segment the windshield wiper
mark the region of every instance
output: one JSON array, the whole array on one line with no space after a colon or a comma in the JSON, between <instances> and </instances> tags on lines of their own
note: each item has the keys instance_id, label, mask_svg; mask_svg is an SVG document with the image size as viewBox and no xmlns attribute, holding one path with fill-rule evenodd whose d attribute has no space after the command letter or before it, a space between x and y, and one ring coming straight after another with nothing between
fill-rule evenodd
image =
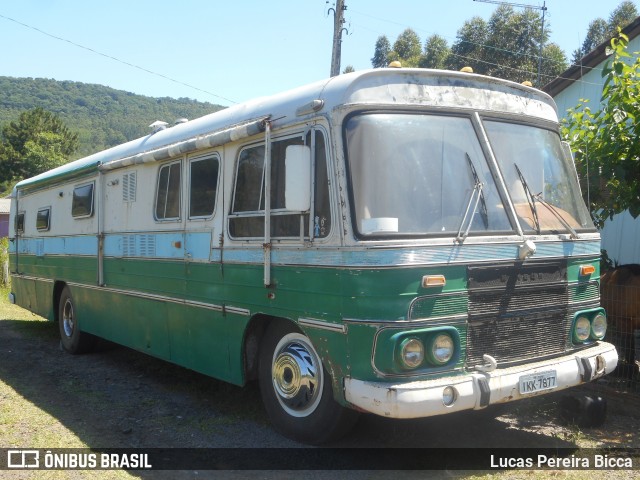
<instances>
[{"instance_id":1,"label":"windshield wiper","mask_svg":"<svg viewBox=\"0 0 640 480\"><path fill-rule=\"evenodd\" d=\"M542 198L542 192L534 195L531 191L519 167L514 163L516 169L526 193L529 197L528 198L529 204L534 215L534 220L536 224L538 234L541 234L541 229L538 215L536 207L536 200L547 209L567 230L570 234L570 238L575 239L579 238L575 230L561 215L552 205Z\"/></svg>"},{"instance_id":2,"label":"windshield wiper","mask_svg":"<svg viewBox=\"0 0 640 480\"><path fill-rule=\"evenodd\" d=\"M579 238L575 230L561 215L552 205L542 198L542 193L538 193L535 197L537 201L538 201L549 210L556 219L558 219L563 226L570 232L570 238L575 239Z\"/></svg>"},{"instance_id":3,"label":"windshield wiper","mask_svg":"<svg viewBox=\"0 0 640 480\"><path fill-rule=\"evenodd\" d=\"M474 186L467 204L466 210L459 227L458 233L456 237L457 242L462 243L467 236L473 223L473 219L478 209L478 205L481 204L481 216L486 229L488 226L488 212L483 192L483 185L480 179L468 153L465 153L466 159L474 182ZM466 221L469 216L469 222L464 234L462 232ZM469 212L474 199L475 196L475 201L470 216Z\"/></svg>"},{"instance_id":4,"label":"windshield wiper","mask_svg":"<svg viewBox=\"0 0 640 480\"><path fill-rule=\"evenodd\" d=\"M538 234L541 234L541 230L540 225L539 218L536 206L536 198L531 191L518 165L514 163L518 175L521 183L525 192L526 197L533 215L533 219L535 224L536 230Z\"/></svg>"}]
</instances>

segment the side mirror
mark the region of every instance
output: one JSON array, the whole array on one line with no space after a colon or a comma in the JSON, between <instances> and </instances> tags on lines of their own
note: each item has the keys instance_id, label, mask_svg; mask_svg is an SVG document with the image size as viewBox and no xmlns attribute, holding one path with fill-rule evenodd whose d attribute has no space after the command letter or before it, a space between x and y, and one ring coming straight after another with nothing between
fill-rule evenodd
<instances>
[{"instance_id":1,"label":"side mirror","mask_svg":"<svg viewBox=\"0 0 640 480\"><path fill-rule=\"evenodd\" d=\"M301 145L291 145L286 148L285 163L285 206L286 210L301 212L305 212L310 210L311 202L311 151L310 147Z\"/></svg>"}]
</instances>

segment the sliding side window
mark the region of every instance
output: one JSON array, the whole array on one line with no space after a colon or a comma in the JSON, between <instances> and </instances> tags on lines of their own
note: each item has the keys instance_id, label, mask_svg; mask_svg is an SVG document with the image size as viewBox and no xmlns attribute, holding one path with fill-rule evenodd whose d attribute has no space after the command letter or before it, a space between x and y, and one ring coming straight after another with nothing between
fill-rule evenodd
<instances>
[{"instance_id":1,"label":"sliding side window","mask_svg":"<svg viewBox=\"0 0 640 480\"><path fill-rule=\"evenodd\" d=\"M91 183L75 187L73 192L72 207L72 216L75 218L85 218L93 216L94 196L94 182Z\"/></svg>"},{"instance_id":2,"label":"sliding side window","mask_svg":"<svg viewBox=\"0 0 640 480\"><path fill-rule=\"evenodd\" d=\"M305 134L273 140L271 144L271 221L271 238L323 238L329 234L331 224L325 140L321 130L313 130ZM260 238L264 236L265 210L265 150L264 143L244 148L240 153L238 161L232 209L229 219L229 230L232 237L239 238ZM285 157L287 147L293 145L305 145L312 148L314 196L310 213L291 212L285 209Z\"/></svg>"},{"instance_id":3,"label":"sliding side window","mask_svg":"<svg viewBox=\"0 0 640 480\"><path fill-rule=\"evenodd\" d=\"M21 212L16 215L15 220L15 229L16 233L20 233L20 234L24 233L25 223L25 212Z\"/></svg>"},{"instance_id":4,"label":"sliding side window","mask_svg":"<svg viewBox=\"0 0 640 480\"><path fill-rule=\"evenodd\" d=\"M156 220L179 220L180 216L181 180L181 162L175 162L161 167L159 171L158 180L155 209L155 216Z\"/></svg>"},{"instance_id":5,"label":"sliding side window","mask_svg":"<svg viewBox=\"0 0 640 480\"><path fill-rule=\"evenodd\" d=\"M38 210L36 220L36 227L38 231L46 231L50 230L51 207L46 207Z\"/></svg>"},{"instance_id":6,"label":"sliding side window","mask_svg":"<svg viewBox=\"0 0 640 480\"><path fill-rule=\"evenodd\" d=\"M215 155L214 157L194 159L190 163L189 219L208 218L213 214L215 207L216 195L218 186L219 168L219 158Z\"/></svg>"}]
</instances>

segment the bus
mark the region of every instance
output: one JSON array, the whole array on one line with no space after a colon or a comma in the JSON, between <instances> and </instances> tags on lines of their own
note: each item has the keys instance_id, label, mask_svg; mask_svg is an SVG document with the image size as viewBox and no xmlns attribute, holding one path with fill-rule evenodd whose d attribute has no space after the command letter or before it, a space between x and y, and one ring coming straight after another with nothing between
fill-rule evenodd
<instances>
[{"instance_id":1,"label":"bus","mask_svg":"<svg viewBox=\"0 0 640 480\"><path fill-rule=\"evenodd\" d=\"M72 354L90 351L100 337L236 385L257 380L266 411L275 428L285 436L309 444L327 443L347 433L361 411L393 418L419 418L475 409L554 392L601 378L617 367L616 347L604 341L608 319L599 302L600 237L583 202L570 151L560 138L556 106L549 95L528 86L467 72L388 68L344 74L280 94L233 106L198 119L160 127L147 136L83 158L18 183L12 193L10 228L11 301L58 324L63 349Z\"/></svg>"}]
</instances>

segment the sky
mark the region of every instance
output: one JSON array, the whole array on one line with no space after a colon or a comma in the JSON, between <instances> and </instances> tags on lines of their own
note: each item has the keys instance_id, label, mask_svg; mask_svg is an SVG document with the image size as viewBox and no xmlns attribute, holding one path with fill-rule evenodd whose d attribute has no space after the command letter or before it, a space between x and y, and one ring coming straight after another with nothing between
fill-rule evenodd
<instances>
[{"instance_id":1,"label":"sky","mask_svg":"<svg viewBox=\"0 0 640 480\"><path fill-rule=\"evenodd\" d=\"M333 28L333 0L172 0L110 0L101 2L82 0L0 0L0 76L43 78L93 83L152 97L185 97L227 106L255 98L273 94L328 77L330 71ZM416 31L423 42L433 34L442 35L451 46L464 22L477 15L488 20L498 5L470 0L346 0L341 71L349 64L358 70L370 68L377 38L385 34L392 44L401 32L409 27ZM546 0L545 29L551 29L550 41L558 44L570 59L585 37L590 22L599 17L606 19L622 0ZM542 0L519 0L513 3L543 6Z\"/></svg>"}]
</instances>

